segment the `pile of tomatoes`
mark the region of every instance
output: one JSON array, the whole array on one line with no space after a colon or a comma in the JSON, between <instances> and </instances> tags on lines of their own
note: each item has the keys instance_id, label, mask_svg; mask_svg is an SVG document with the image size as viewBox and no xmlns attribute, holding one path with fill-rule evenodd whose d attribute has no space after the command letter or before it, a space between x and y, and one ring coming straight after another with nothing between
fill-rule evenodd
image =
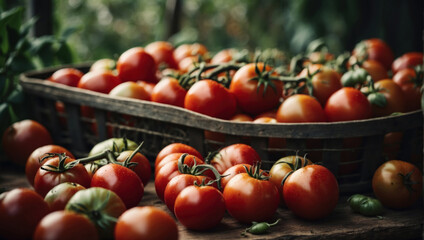
<instances>
[{"instance_id":1,"label":"pile of tomatoes","mask_svg":"<svg viewBox=\"0 0 424 240\"><path fill-rule=\"evenodd\" d=\"M395 58L391 49L385 42L379 39L367 39L358 43L352 52L334 56L322 42L314 41L305 53L290 58L276 49L252 53L246 50L224 49L214 54L210 53L206 47L200 43L186 44L175 47L169 43L161 41L153 42L144 47L134 47L121 54L118 59L100 59L93 64L89 72L84 73L72 68L60 69L48 79L53 82L121 97L126 97L172 105L184 108L216 118L238 121L253 121L259 118L266 118L266 122L307 122L344 121L364 119L417 110L421 105L421 90L423 75L423 54L419 52L409 52Z\"/></svg>"}]
</instances>

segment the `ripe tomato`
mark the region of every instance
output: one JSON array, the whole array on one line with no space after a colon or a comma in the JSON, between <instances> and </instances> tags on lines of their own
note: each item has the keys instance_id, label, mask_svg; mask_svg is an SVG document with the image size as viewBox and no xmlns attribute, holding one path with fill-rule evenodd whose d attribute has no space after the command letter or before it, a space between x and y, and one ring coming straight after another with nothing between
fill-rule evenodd
<instances>
[{"instance_id":1,"label":"ripe tomato","mask_svg":"<svg viewBox=\"0 0 424 240\"><path fill-rule=\"evenodd\" d=\"M337 181L334 175L325 167L318 165L308 165L293 172L286 180L283 185L283 195L286 206L296 215L304 219L315 220L323 218L329 215L333 211L337 204L339 197L339 190Z\"/></svg>"},{"instance_id":2,"label":"ripe tomato","mask_svg":"<svg viewBox=\"0 0 424 240\"><path fill-rule=\"evenodd\" d=\"M16 122L7 128L4 132L2 138L2 146L4 151L6 155L11 161L20 166L25 166L28 158L34 150L42 146L46 145L53 144L53 141L49 132L43 125L33 120L28 119Z\"/></svg>"},{"instance_id":3,"label":"ripe tomato","mask_svg":"<svg viewBox=\"0 0 424 240\"><path fill-rule=\"evenodd\" d=\"M118 85L112 89L109 93L109 95L122 97L131 98L142 100L150 101L150 95L145 88L140 85L140 84L133 82L123 82Z\"/></svg>"},{"instance_id":4,"label":"ripe tomato","mask_svg":"<svg viewBox=\"0 0 424 240\"><path fill-rule=\"evenodd\" d=\"M375 195L381 202L386 207L397 209L403 209L411 206L422 196L423 184L422 186L423 179L421 171L415 166L408 162L397 160L391 160L382 164L375 172L373 176L372 183L373 191Z\"/></svg>"},{"instance_id":5,"label":"ripe tomato","mask_svg":"<svg viewBox=\"0 0 424 240\"><path fill-rule=\"evenodd\" d=\"M75 212L87 216L95 225L101 239L109 239L113 238L113 232L116 220L126 209L125 205L118 195L108 189L96 187L78 191L69 201L64 210Z\"/></svg>"},{"instance_id":6,"label":"ripe tomato","mask_svg":"<svg viewBox=\"0 0 424 240\"><path fill-rule=\"evenodd\" d=\"M213 117L224 119L229 119L235 114L237 106L236 100L232 93L231 93L222 85L213 80L205 79L194 83L186 94L184 102L184 107L189 110L203 114Z\"/></svg>"},{"instance_id":7,"label":"ripe tomato","mask_svg":"<svg viewBox=\"0 0 424 240\"><path fill-rule=\"evenodd\" d=\"M140 80L141 81L137 81L136 83L141 86L145 89L149 96L149 98L150 100L152 95L153 89L154 88L156 84L154 83L149 82Z\"/></svg>"},{"instance_id":8,"label":"ripe tomato","mask_svg":"<svg viewBox=\"0 0 424 240\"><path fill-rule=\"evenodd\" d=\"M393 61L392 66L392 70L393 74L395 74L399 71L406 68L412 68L418 65L422 65L423 63L423 53L421 52L408 52L397 58Z\"/></svg>"},{"instance_id":9,"label":"ripe tomato","mask_svg":"<svg viewBox=\"0 0 424 240\"><path fill-rule=\"evenodd\" d=\"M117 69L119 78L124 82L131 81L135 82L141 80L155 83L158 81L156 77L157 66L154 59L144 48L140 47L135 47L130 49L129 49L120 55L117 62Z\"/></svg>"},{"instance_id":10,"label":"ripe tomato","mask_svg":"<svg viewBox=\"0 0 424 240\"><path fill-rule=\"evenodd\" d=\"M140 239L159 240L165 239L168 240L178 240L178 229L175 220L166 212L154 206L144 206L142 207L135 207L126 211L119 217L115 227L114 236L116 240Z\"/></svg>"},{"instance_id":11,"label":"ripe tomato","mask_svg":"<svg viewBox=\"0 0 424 240\"><path fill-rule=\"evenodd\" d=\"M106 58L101 59L97 60L91 65L90 70L91 71L103 71L107 70L108 71L112 71L115 69L116 65L116 61L112 59Z\"/></svg>"},{"instance_id":12,"label":"ripe tomato","mask_svg":"<svg viewBox=\"0 0 424 240\"><path fill-rule=\"evenodd\" d=\"M216 154L209 159L205 161L210 164L217 169L220 174L224 173L228 168L237 164L241 164L245 163L247 164L254 165L261 161L260 157L256 150L247 144L237 143L238 144L233 144L223 148Z\"/></svg>"},{"instance_id":13,"label":"ripe tomato","mask_svg":"<svg viewBox=\"0 0 424 240\"><path fill-rule=\"evenodd\" d=\"M326 122L326 116L323 109L321 105L316 98L308 95L302 94L296 94L287 98L280 106L277 112L277 116L276 120L279 122L293 123L300 122Z\"/></svg>"},{"instance_id":14,"label":"ripe tomato","mask_svg":"<svg viewBox=\"0 0 424 240\"><path fill-rule=\"evenodd\" d=\"M89 90L106 94L108 94L114 87L118 86L121 82L121 80L110 71L104 70L106 71L97 71L89 72L83 75L83 76L79 82L77 87L80 88Z\"/></svg>"},{"instance_id":15,"label":"ripe tomato","mask_svg":"<svg viewBox=\"0 0 424 240\"><path fill-rule=\"evenodd\" d=\"M52 188L61 183L66 182L72 182L77 183L87 188L90 187L90 183L91 179L85 168L82 164L74 162L77 160L70 158L66 158L60 155L50 159L43 164L38 170L35 176L34 181L34 188L40 195L44 197Z\"/></svg>"},{"instance_id":16,"label":"ripe tomato","mask_svg":"<svg viewBox=\"0 0 424 240\"><path fill-rule=\"evenodd\" d=\"M232 166L225 171L224 171L222 175L224 177L221 179L221 183L222 189L225 189L225 187L230 180L236 175L240 173L245 173L249 171L252 167L252 165L248 164L237 164L233 166Z\"/></svg>"},{"instance_id":17,"label":"ripe tomato","mask_svg":"<svg viewBox=\"0 0 424 240\"><path fill-rule=\"evenodd\" d=\"M390 69L394 58L393 52L391 48L387 44L384 40L375 38L370 38L372 39L367 39L362 41L356 45L354 51L353 49L352 55L356 57L360 60L364 60L369 59L377 61L381 63L386 70L386 71Z\"/></svg>"},{"instance_id":18,"label":"ripe tomato","mask_svg":"<svg viewBox=\"0 0 424 240\"><path fill-rule=\"evenodd\" d=\"M400 113L401 112L405 112L406 104L404 94L400 86L396 84L393 80L389 79L385 79L379 81L375 83L374 87L379 90L378 92L383 94L387 101L384 107L377 106L379 105L372 104L372 111L374 117L387 116L391 114L396 112Z\"/></svg>"},{"instance_id":19,"label":"ripe tomato","mask_svg":"<svg viewBox=\"0 0 424 240\"><path fill-rule=\"evenodd\" d=\"M77 183L69 182L64 182L57 185L50 190L46 195L44 199L45 201L49 206L51 211L54 212L52 211L64 210L66 205L72 196L78 191L86 189L85 187Z\"/></svg>"},{"instance_id":20,"label":"ripe tomato","mask_svg":"<svg viewBox=\"0 0 424 240\"><path fill-rule=\"evenodd\" d=\"M34 178L38 170L46 160L51 158L47 158L42 161L43 157L46 157L48 153L64 153L71 158L75 158L72 153L71 153L65 148L61 146L50 144L38 148L34 150L28 158L27 163L26 161L25 171L28 182L33 186L34 184Z\"/></svg>"},{"instance_id":21,"label":"ripe tomato","mask_svg":"<svg viewBox=\"0 0 424 240\"><path fill-rule=\"evenodd\" d=\"M356 89L349 87L344 87L330 96L324 109L328 121L332 122L339 121L345 121L365 119L372 117L372 111L371 106L366 96Z\"/></svg>"},{"instance_id":22,"label":"ripe tomato","mask_svg":"<svg viewBox=\"0 0 424 240\"><path fill-rule=\"evenodd\" d=\"M388 78L387 69L379 62L378 61L369 59L369 60L364 61L362 64L362 68L364 68L375 82L379 81L383 79L387 79Z\"/></svg>"},{"instance_id":23,"label":"ripe tomato","mask_svg":"<svg viewBox=\"0 0 424 240\"><path fill-rule=\"evenodd\" d=\"M397 72L393 77L393 81L400 86L404 94L406 105L406 112L417 110L421 108L421 97L422 95L420 89L421 89L422 81L413 69L406 68L408 69L403 69Z\"/></svg>"},{"instance_id":24,"label":"ripe tomato","mask_svg":"<svg viewBox=\"0 0 424 240\"><path fill-rule=\"evenodd\" d=\"M174 48L172 44L168 42L164 41L154 41L156 42L152 42L145 46L145 51L151 55L154 59L156 64L160 68L167 68L178 69L178 66L176 60L175 60L173 55L174 51Z\"/></svg>"},{"instance_id":25,"label":"ripe tomato","mask_svg":"<svg viewBox=\"0 0 424 240\"><path fill-rule=\"evenodd\" d=\"M187 187L180 192L175 201L174 212L180 223L188 229L195 230L208 230L218 225L224 216L226 210L224 198L221 192L213 186L199 186L193 185Z\"/></svg>"},{"instance_id":26,"label":"ripe tomato","mask_svg":"<svg viewBox=\"0 0 424 240\"><path fill-rule=\"evenodd\" d=\"M35 230L33 240L43 240L47 239L54 240L71 240L75 239L86 240L95 240L99 238L95 225L86 216L69 211L61 211L53 212L47 215L40 221Z\"/></svg>"},{"instance_id":27,"label":"ripe tomato","mask_svg":"<svg viewBox=\"0 0 424 240\"><path fill-rule=\"evenodd\" d=\"M63 68L54 72L50 78L48 80L52 82L58 83L66 85L73 87L77 87L78 83L83 75L84 75L82 72L77 69L73 68Z\"/></svg>"},{"instance_id":28,"label":"ripe tomato","mask_svg":"<svg viewBox=\"0 0 424 240\"><path fill-rule=\"evenodd\" d=\"M7 192L0 194L0 239L31 239L38 223L43 217L49 213L49 208L46 202L44 202L43 198L33 190L24 188L17 188Z\"/></svg>"},{"instance_id":29,"label":"ripe tomato","mask_svg":"<svg viewBox=\"0 0 424 240\"><path fill-rule=\"evenodd\" d=\"M142 154L138 152L134 155L130 161L130 163L137 163L137 165L128 167L132 170L137 174L142 181L145 187L148 183L150 179L151 175L152 172L150 163L148 159ZM123 151L116 159L120 162L125 162L125 160L132 155L134 151Z\"/></svg>"},{"instance_id":30,"label":"ripe tomato","mask_svg":"<svg viewBox=\"0 0 424 240\"><path fill-rule=\"evenodd\" d=\"M197 158L203 161L204 160L202 155L194 148L186 144L182 143L171 143L160 150L156 157L155 162L155 168L163 158L172 153L187 153L191 155L193 155Z\"/></svg>"},{"instance_id":31,"label":"ripe tomato","mask_svg":"<svg viewBox=\"0 0 424 240\"><path fill-rule=\"evenodd\" d=\"M203 44L198 43L194 43L192 44L184 44L180 45L176 48L175 49L173 54L174 58L177 62L178 63L183 59L190 56L202 56L204 59L207 58L208 50Z\"/></svg>"},{"instance_id":32,"label":"ripe tomato","mask_svg":"<svg viewBox=\"0 0 424 240\"><path fill-rule=\"evenodd\" d=\"M283 187L282 182L285 177L291 172L292 172L302 166L312 164L312 162L308 159L306 160L307 162L305 163L305 158L298 156L287 156L282 158L281 158L274 163L269 172L269 177L270 175L269 181L275 184L278 189L280 196L280 201L281 205L285 205L284 201L283 192Z\"/></svg>"},{"instance_id":33,"label":"ripe tomato","mask_svg":"<svg viewBox=\"0 0 424 240\"><path fill-rule=\"evenodd\" d=\"M184 107L184 100L187 93L187 90L180 85L177 79L170 77L165 77L159 81L153 89L152 91L152 95L151 100L154 102L169 104L175 106Z\"/></svg>"},{"instance_id":34,"label":"ripe tomato","mask_svg":"<svg viewBox=\"0 0 424 240\"><path fill-rule=\"evenodd\" d=\"M229 91L234 95L241 110L249 114L256 115L274 108L278 106L282 92L283 84L279 81L270 79L274 74L272 68L268 66L265 67L265 63L250 63L240 68L235 74L230 84ZM258 76L257 72L260 72L262 76ZM268 74L265 72L271 72ZM251 80L255 78L257 80Z\"/></svg>"},{"instance_id":35,"label":"ripe tomato","mask_svg":"<svg viewBox=\"0 0 424 240\"><path fill-rule=\"evenodd\" d=\"M214 55L211 60L211 64L218 64L227 63L233 60L234 60L234 55L235 55L239 52L235 49L231 49L231 48L229 49L225 49L221 50Z\"/></svg>"},{"instance_id":36,"label":"ripe tomato","mask_svg":"<svg viewBox=\"0 0 424 240\"><path fill-rule=\"evenodd\" d=\"M93 176L91 182L91 187L100 187L111 190L117 194L122 200L127 208L135 207L139 204L143 196L144 192L144 186L141 180L135 172L128 168L124 166L117 164L107 164L96 171Z\"/></svg>"},{"instance_id":37,"label":"ripe tomato","mask_svg":"<svg viewBox=\"0 0 424 240\"><path fill-rule=\"evenodd\" d=\"M249 173L241 173L236 175L227 183L223 193L227 210L232 217L243 223L251 223L252 221L261 222L270 220L275 214L279 204L279 195L277 187L273 183L268 180L262 179L259 177L250 175Z\"/></svg>"}]
</instances>

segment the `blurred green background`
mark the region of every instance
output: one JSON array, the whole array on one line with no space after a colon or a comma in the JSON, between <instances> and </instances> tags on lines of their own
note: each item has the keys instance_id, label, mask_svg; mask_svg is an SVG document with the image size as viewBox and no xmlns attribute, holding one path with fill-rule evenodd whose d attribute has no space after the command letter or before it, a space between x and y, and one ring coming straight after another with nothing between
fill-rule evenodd
<instances>
[{"instance_id":1,"label":"blurred green background","mask_svg":"<svg viewBox=\"0 0 424 240\"><path fill-rule=\"evenodd\" d=\"M408 51L423 51L423 0L360 0L350 1L328 0L268 0L262 1L246 0L156 0L135 1L131 0L52 0L53 22L53 34L58 35L67 30L72 29L77 30L69 37L68 42L74 52L74 62L95 60L104 57L115 58L127 49L136 46L143 46L155 40L167 40L177 45L183 42L197 41L206 45L210 51L215 52L221 49L230 47L254 49L277 48L294 54L303 51L309 42L317 38L323 38L332 52L337 54L347 50L351 51L356 43L366 38L376 37L384 39L392 48L396 56ZM169 6L176 1L180 3L178 27L170 33ZM6 1L6 8L18 5L30 6L33 1L25 0Z\"/></svg>"}]
</instances>

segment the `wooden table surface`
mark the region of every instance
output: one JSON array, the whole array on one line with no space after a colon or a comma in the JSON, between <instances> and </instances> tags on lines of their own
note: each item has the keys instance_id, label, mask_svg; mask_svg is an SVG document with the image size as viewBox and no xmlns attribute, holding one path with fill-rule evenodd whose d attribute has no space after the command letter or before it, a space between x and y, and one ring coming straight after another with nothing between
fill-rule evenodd
<instances>
[{"instance_id":1,"label":"wooden table surface","mask_svg":"<svg viewBox=\"0 0 424 240\"><path fill-rule=\"evenodd\" d=\"M191 231L186 229L177 222L179 229L180 239L188 240L193 239L341 239L345 240L352 239L423 239L423 233L424 211L422 200L410 209L399 211L386 209L382 219L374 217L367 217L357 214L352 213L349 207L346 203L347 196L341 196L338 205L332 214L328 217L318 221L307 221L297 218L287 209L280 207L274 219L281 218L280 224L272 228L270 232L262 235L257 235L247 234L247 236L240 235L248 225L239 223L228 215L226 215L220 225L210 231L202 232ZM3 192L18 187L30 187L25 177L23 169L18 169L7 164L0 164L0 188ZM153 205L165 210L170 213L166 207L158 198L155 193L153 180L146 186L144 195L140 205Z\"/></svg>"}]
</instances>

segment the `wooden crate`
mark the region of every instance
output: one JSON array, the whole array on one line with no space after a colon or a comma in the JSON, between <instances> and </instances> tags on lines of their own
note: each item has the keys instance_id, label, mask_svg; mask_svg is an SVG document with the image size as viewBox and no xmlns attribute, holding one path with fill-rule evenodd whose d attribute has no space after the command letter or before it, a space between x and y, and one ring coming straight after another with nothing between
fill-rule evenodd
<instances>
[{"instance_id":1,"label":"wooden crate","mask_svg":"<svg viewBox=\"0 0 424 240\"><path fill-rule=\"evenodd\" d=\"M364 120L332 123L300 123L296 124L280 123L273 124L245 122L234 122L213 118L181 108L147 101L116 97L45 81L56 70L63 67L74 67L84 71L88 70L88 64L65 66L26 73L20 76L20 82L29 100L34 119L45 125L52 132L55 143L65 146L77 156L85 156L94 144L110 137L125 137L138 142L144 141L143 153L153 162L156 155L164 146L173 142L181 142L191 145L205 155L209 152L233 143L242 142L250 145L261 155L264 169L269 169L275 161L282 157L297 153L301 155L307 153L311 160L319 162L331 170L337 176L341 193L362 192L369 191L371 187L370 181L375 170L385 159L384 149L391 151L398 147L395 158L410 161L417 159L414 163L422 167L423 133L423 116L421 110L398 115ZM386 134L399 131L402 135L399 145L385 146L383 141ZM94 115L90 116L81 113L81 106L87 106L92 109ZM58 111L57 102L63 103L64 111ZM210 132L214 133L212 138Z\"/></svg>"}]
</instances>

